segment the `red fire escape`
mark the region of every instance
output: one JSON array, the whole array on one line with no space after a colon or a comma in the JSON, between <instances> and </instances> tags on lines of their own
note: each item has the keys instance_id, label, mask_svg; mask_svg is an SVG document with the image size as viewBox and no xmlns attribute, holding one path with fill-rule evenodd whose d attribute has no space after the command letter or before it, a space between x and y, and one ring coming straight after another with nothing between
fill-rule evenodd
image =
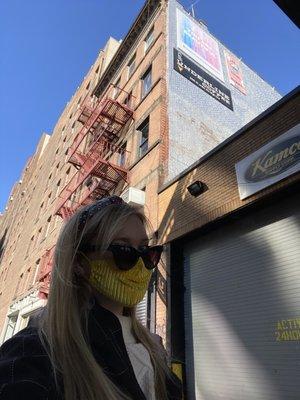
<instances>
[{"instance_id":1,"label":"red fire escape","mask_svg":"<svg viewBox=\"0 0 300 400\"><path fill-rule=\"evenodd\" d=\"M124 128L133 117L133 111L128 105L131 99L127 96L127 105L114 99L123 91L111 85L101 100L93 98L87 99L79 109L78 121L83 124L74 139L73 143L69 149L67 161L76 167L77 171L60 193L55 213L65 219L71 216L80 206L85 205L110 194L116 189L121 180L128 181L128 171L126 167L126 149L118 144L119 140L123 134ZM53 250L46 250L41 268L41 281L44 292L40 291L42 296L45 291L44 286L49 286L50 277L53 254Z\"/></svg>"},{"instance_id":2,"label":"red fire escape","mask_svg":"<svg viewBox=\"0 0 300 400\"><path fill-rule=\"evenodd\" d=\"M53 246L53 247L47 250L46 251L41 258L40 264L40 269L38 277L39 285L39 291L38 295L40 299L47 299L49 291L50 278L51 274L55 246Z\"/></svg>"},{"instance_id":3,"label":"red fire escape","mask_svg":"<svg viewBox=\"0 0 300 400\"><path fill-rule=\"evenodd\" d=\"M56 210L56 214L65 219L71 215L82 205L88 204L95 200L105 196L113 191L121 180L127 181L128 173L124 165L120 165L120 160L124 160L125 149L116 144L120 138L124 127L133 116L133 110L126 105L115 100L111 94L120 89L111 86L102 100L85 102L78 117L78 121L83 124L75 138L73 143L69 150L68 161L76 167L77 171L72 178L60 193Z\"/></svg>"}]
</instances>

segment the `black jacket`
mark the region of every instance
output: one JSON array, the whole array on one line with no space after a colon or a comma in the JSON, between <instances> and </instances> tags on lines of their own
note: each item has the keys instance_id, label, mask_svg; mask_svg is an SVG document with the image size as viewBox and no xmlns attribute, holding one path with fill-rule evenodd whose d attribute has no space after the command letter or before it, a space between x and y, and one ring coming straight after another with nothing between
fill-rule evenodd
<instances>
[{"instance_id":1,"label":"black jacket","mask_svg":"<svg viewBox=\"0 0 300 400\"><path fill-rule=\"evenodd\" d=\"M36 326L28 326L3 344L0 349L0 400L63 400L63 386L57 391L49 358L39 339ZM121 326L117 317L95 301L89 313L88 327L91 345L94 356L97 361L103 368L108 377L124 392L134 400L145 400L145 397L137 381L124 343ZM168 378L167 383L168 392L170 400L181 400L181 389L179 380L174 376L174 381Z\"/></svg>"}]
</instances>

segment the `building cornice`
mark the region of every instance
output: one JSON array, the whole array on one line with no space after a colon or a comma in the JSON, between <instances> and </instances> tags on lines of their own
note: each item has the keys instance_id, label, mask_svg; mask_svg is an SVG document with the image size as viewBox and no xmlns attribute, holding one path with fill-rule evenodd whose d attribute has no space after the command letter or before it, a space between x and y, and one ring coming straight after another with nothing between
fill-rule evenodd
<instances>
[{"instance_id":1,"label":"building cornice","mask_svg":"<svg viewBox=\"0 0 300 400\"><path fill-rule=\"evenodd\" d=\"M143 7L117 51L113 57L110 63L94 89L93 94L99 97L103 93L122 63L125 57L127 56L130 49L134 44L145 26L147 22L161 4L161 0L147 0Z\"/></svg>"}]
</instances>

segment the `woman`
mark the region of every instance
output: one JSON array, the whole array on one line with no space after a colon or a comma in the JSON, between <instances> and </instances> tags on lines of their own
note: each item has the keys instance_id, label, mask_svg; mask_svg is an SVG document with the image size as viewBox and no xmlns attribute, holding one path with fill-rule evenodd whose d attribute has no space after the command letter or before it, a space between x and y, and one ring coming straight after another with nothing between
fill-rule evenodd
<instances>
[{"instance_id":1,"label":"woman","mask_svg":"<svg viewBox=\"0 0 300 400\"><path fill-rule=\"evenodd\" d=\"M48 302L36 324L31 324L3 344L1 348L0 369L0 399L61 400L115 400L119 399L144 400L154 400L181 399L180 383L167 367L165 353L161 345L147 329L138 322L135 316L135 306L144 298L153 269L157 266L162 250L161 246L149 247L146 231L146 219L142 212L124 202L118 196L111 196L84 207L67 221L61 232L56 245Z\"/></svg>"}]
</instances>

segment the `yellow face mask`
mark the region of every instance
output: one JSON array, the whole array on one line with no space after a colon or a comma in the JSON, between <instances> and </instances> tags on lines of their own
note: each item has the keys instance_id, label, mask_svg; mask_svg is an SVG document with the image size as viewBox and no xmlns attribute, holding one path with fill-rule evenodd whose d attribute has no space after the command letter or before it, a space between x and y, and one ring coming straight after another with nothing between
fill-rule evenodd
<instances>
[{"instance_id":1,"label":"yellow face mask","mask_svg":"<svg viewBox=\"0 0 300 400\"><path fill-rule=\"evenodd\" d=\"M93 287L100 293L109 298L122 304L127 307L131 307L137 305L143 298L147 290L152 273L153 272L147 269L146 268L143 261L140 257L134 267L127 271L124 271L117 268L113 259L88 260L91 268L91 274L89 280Z\"/></svg>"}]
</instances>

